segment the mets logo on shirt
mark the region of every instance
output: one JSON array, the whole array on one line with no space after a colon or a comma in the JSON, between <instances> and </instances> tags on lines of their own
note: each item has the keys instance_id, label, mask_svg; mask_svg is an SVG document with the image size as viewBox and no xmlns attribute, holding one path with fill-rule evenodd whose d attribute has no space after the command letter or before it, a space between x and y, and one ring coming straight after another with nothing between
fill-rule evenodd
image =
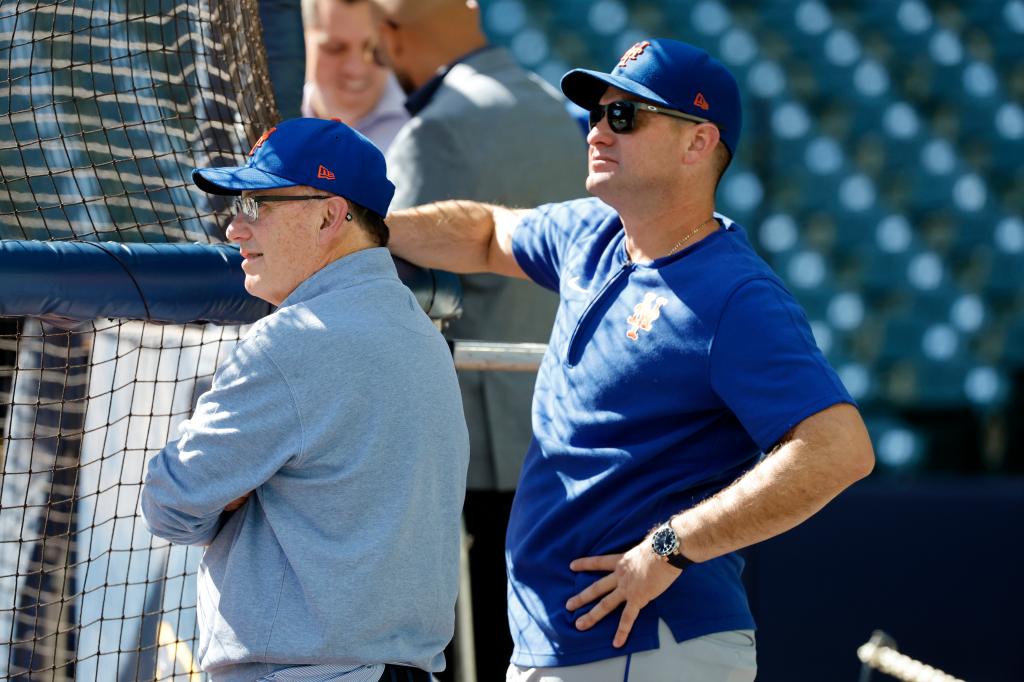
<instances>
[{"instance_id":1,"label":"mets logo on shirt","mask_svg":"<svg viewBox=\"0 0 1024 682\"><path fill-rule=\"evenodd\" d=\"M668 303L667 299L654 293L649 292L644 295L644 299L633 308L633 314L627 317L627 323L631 326L626 335L631 341L638 341L640 331L650 332L654 321L660 317L660 309Z\"/></svg>"}]
</instances>

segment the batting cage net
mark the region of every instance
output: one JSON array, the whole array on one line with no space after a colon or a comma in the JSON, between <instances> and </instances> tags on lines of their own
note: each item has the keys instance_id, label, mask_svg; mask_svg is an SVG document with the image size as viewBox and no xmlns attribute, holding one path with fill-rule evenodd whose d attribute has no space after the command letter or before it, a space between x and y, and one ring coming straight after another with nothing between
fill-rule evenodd
<instances>
[{"instance_id":1,"label":"batting cage net","mask_svg":"<svg viewBox=\"0 0 1024 682\"><path fill-rule=\"evenodd\" d=\"M236 326L154 324L146 321L0 318L0 677L16 680L71 680L200 679L192 658L196 634L194 574L201 551L172 545L148 536L137 514L145 461L171 438L243 329ZM193 166L238 164L259 134L277 120L255 0L113 0L89 3L4 0L0 6L0 239L150 242L222 242L226 205L188 187ZM85 298L106 296L102 286L80 294Z\"/></svg>"}]
</instances>

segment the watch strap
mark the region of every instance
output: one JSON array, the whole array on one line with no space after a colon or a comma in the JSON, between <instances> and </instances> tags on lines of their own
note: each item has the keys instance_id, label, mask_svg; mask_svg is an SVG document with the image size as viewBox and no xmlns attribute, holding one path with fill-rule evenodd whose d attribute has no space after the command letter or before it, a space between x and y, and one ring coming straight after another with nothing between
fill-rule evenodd
<instances>
[{"instance_id":1,"label":"watch strap","mask_svg":"<svg viewBox=\"0 0 1024 682\"><path fill-rule=\"evenodd\" d=\"M670 554L665 557L669 564L678 569L683 570L696 563L683 555L677 551L678 552Z\"/></svg>"}]
</instances>

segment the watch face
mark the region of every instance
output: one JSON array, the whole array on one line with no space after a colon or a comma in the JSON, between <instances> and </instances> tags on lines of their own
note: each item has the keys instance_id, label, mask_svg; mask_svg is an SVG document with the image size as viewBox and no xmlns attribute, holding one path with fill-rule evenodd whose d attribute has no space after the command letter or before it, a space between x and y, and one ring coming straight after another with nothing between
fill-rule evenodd
<instances>
[{"instance_id":1,"label":"watch face","mask_svg":"<svg viewBox=\"0 0 1024 682\"><path fill-rule=\"evenodd\" d=\"M663 526L655 531L651 539L652 548L655 553L660 556L667 556L675 552L678 548L678 539L674 531L669 526Z\"/></svg>"}]
</instances>

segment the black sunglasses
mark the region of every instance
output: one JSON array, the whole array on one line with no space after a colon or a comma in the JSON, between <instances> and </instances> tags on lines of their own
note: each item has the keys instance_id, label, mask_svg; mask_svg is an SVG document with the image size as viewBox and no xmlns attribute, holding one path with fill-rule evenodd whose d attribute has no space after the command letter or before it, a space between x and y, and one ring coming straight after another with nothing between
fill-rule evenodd
<instances>
[{"instance_id":1,"label":"black sunglasses","mask_svg":"<svg viewBox=\"0 0 1024 682\"><path fill-rule=\"evenodd\" d=\"M691 115L678 111L643 102L621 100L595 106L589 113L589 124L591 128L595 127L607 114L610 128L614 132L618 134L628 133L636 128L636 112L657 113L697 123L713 123L707 119Z\"/></svg>"}]
</instances>

